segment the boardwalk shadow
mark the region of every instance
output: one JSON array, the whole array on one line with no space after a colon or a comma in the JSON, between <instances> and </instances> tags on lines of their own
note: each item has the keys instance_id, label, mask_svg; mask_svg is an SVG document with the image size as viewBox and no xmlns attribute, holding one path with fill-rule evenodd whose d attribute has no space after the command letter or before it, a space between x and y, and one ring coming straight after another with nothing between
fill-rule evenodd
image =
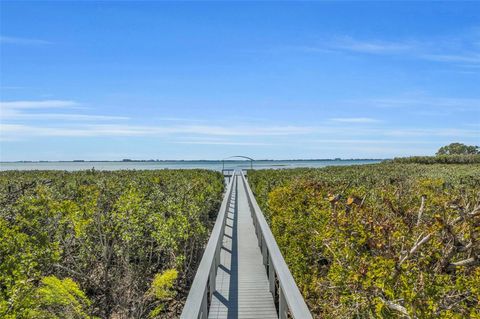
<instances>
[{"instance_id":1,"label":"boardwalk shadow","mask_svg":"<svg viewBox=\"0 0 480 319\"><path fill-rule=\"evenodd\" d=\"M227 211L225 230L223 234L220 264L217 269L216 284L216 290L213 295L209 315L209 319L235 319L240 317L262 319L278 319L278 314L275 308L274 300L269 288L269 283L257 237L251 214L246 186L243 180L237 177L237 183L233 183L235 188L232 194L233 200Z\"/></svg>"},{"instance_id":2,"label":"boardwalk shadow","mask_svg":"<svg viewBox=\"0 0 480 319\"><path fill-rule=\"evenodd\" d=\"M213 296L216 300L215 309L210 310L214 310L209 313L209 318L221 318L234 319L238 318L238 186L235 195L234 205L229 205L226 222L225 233L223 239L222 253L224 257L218 269L219 273L222 272L223 280L221 282L221 286L218 286L216 291L214 291Z\"/></svg>"},{"instance_id":3,"label":"boardwalk shadow","mask_svg":"<svg viewBox=\"0 0 480 319\"><path fill-rule=\"evenodd\" d=\"M238 318L238 184L237 182L236 187L234 214L233 229L231 241L232 241L231 252L230 277L229 295L228 306L228 314L227 318L230 319Z\"/></svg>"}]
</instances>

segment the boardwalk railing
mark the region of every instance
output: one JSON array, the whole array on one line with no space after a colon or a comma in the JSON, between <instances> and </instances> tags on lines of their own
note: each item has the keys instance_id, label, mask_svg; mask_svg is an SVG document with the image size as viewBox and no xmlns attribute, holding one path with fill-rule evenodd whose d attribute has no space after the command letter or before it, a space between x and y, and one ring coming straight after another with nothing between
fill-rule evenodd
<instances>
[{"instance_id":1,"label":"boardwalk railing","mask_svg":"<svg viewBox=\"0 0 480 319\"><path fill-rule=\"evenodd\" d=\"M224 178L228 178L228 183L233 176L234 176L236 169L230 168L228 169L222 169L222 173L224 177ZM247 175L247 170L242 170L245 175L246 177Z\"/></svg>"},{"instance_id":2,"label":"boardwalk railing","mask_svg":"<svg viewBox=\"0 0 480 319\"><path fill-rule=\"evenodd\" d=\"M264 216L249 186L244 173L240 171L238 177L242 179L251 213L255 230L269 282L269 287L274 300L278 300L277 309L279 318L284 319L291 317L298 319L311 319L312 317L306 304L288 268ZM236 197L237 178L230 178L223 201L221 206L213 229L194 279L181 316L182 319L208 319L209 304L215 291L215 283L218 267L220 263L220 251L222 247L228 209L232 208L232 204L237 205L236 201L232 201L233 193Z\"/></svg>"},{"instance_id":3,"label":"boardwalk railing","mask_svg":"<svg viewBox=\"0 0 480 319\"><path fill-rule=\"evenodd\" d=\"M305 302L283 257L271 231L247 181L242 171L241 178L243 179L250 207L259 245L263 258L263 263L266 268L270 286L270 291L273 295L275 300L278 295L278 307L279 319L285 319L290 315L296 319L307 319L312 318L311 314ZM278 279L278 287L276 282Z\"/></svg>"},{"instance_id":4,"label":"boardwalk railing","mask_svg":"<svg viewBox=\"0 0 480 319\"><path fill-rule=\"evenodd\" d=\"M212 295L215 290L215 282L217 270L220 260L220 252L225 229L227 212L232 200L232 193L235 188L236 178L230 178L219 212L201 261L197 271L188 296L183 310L181 316L182 319L206 319L208 316L208 304L212 297Z\"/></svg>"}]
</instances>

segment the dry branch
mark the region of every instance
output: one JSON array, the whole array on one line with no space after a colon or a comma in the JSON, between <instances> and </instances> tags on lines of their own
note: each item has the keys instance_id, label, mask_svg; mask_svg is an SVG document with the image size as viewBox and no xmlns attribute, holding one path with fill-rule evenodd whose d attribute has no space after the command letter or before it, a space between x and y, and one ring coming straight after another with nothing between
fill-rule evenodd
<instances>
[{"instance_id":1,"label":"dry branch","mask_svg":"<svg viewBox=\"0 0 480 319\"><path fill-rule=\"evenodd\" d=\"M480 264L480 263L479 259L475 257L471 257L457 262L451 263L449 266L450 269L453 269L457 267L466 266L464 267L471 266L475 266Z\"/></svg>"},{"instance_id":2,"label":"dry branch","mask_svg":"<svg viewBox=\"0 0 480 319\"><path fill-rule=\"evenodd\" d=\"M413 255L418 249L421 245L429 241L433 233L431 233L427 235L420 240L417 240L416 244L412 247L410 251L400 260L397 267L399 267L403 262L407 260L409 256Z\"/></svg>"},{"instance_id":3,"label":"dry branch","mask_svg":"<svg viewBox=\"0 0 480 319\"><path fill-rule=\"evenodd\" d=\"M425 201L427 197L426 195L422 195L421 198L421 206L420 206L417 218L417 226L419 226L424 211L425 205Z\"/></svg>"},{"instance_id":4,"label":"dry branch","mask_svg":"<svg viewBox=\"0 0 480 319\"><path fill-rule=\"evenodd\" d=\"M384 299L380 297L378 298L384 303L386 307L392 310L396 311L400 313L406 318L411 318L406 308L400 305L390 301Z\"/></svg>"}]
</instances>

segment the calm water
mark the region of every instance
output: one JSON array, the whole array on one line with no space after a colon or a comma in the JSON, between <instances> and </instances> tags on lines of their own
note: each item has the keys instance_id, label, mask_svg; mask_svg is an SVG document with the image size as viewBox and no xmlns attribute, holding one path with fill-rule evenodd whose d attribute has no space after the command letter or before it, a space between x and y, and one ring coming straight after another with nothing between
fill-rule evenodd
<instances>
[{"instance_id":1,"label":"calm water","mask_svg":"<svg viewBox=\"0 0 480 319\"><path fill-rule=\"evenodd\" d=\"M166 169L189 169L202 168L200 169L222 170L222 161L166 161L162 162L51 162L19 163L0 163L0 171L13 170L63 170L70 171L85 170L94 168L97 170L143 170ZM281 169L286 168L309 167L315 168L336 165L351 165L368 164L380 162L380 160L337 160L333 161L317 160L299 161L289 160L283 161L257 161L253 163L253 169ZM250 162L242 161L229 161L225 163L225 168L250 168Z\"/></svg>"}]
</instances>

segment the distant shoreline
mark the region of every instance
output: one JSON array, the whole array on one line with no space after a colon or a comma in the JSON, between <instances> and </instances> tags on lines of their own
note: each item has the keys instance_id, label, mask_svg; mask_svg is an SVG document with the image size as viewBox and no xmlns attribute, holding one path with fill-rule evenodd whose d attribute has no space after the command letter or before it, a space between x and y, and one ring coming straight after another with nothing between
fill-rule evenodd
<instances>
[{"instance_id":1,"label":"distant shoreline","mask_svg":"<svg viewBox=\"0 0 480 319\"><path fill-rule=\"evenodd\" d=\"M259 160L252 162L248 160L169 160L156 161L140 160L108 161L40 161L0 162L0 171L15 170L66 170L71 171L91 169L100 170L107 170L136 169L140 170L147 169L207 169L220 171L234 167L242 167L247 168L254 167L260 169L273 169L309 167L312 168L330 166L359 165L378 163L383 162L383 160L367 159L340 159L304 160Z\"/></svg>"},{"instance_id":2,"label":"distant shoreline","mask_svg":"<svg viewBox=\"0 0 480 319\"><path fill-rule=\"evenodd\" d=\"M224 160L218 159L220 160L141 160L126 159L122 160L59 160L53 161L45 160L27 161L23 160L13 161L0 161L0 163L142 163L146 162L151 163L170 163L179 162L186 163L190 162L194 163L203 162L209 163L208 162L216 163L221 162L250 162L247 160L232 160L228 159ZM383 161L389 159L356 158L349 159L339 158L333 159L279 159L275 160L271 159L266 159L254 160L254 162L300 162L323 161Z\"/></svg>"}]
</instances>

